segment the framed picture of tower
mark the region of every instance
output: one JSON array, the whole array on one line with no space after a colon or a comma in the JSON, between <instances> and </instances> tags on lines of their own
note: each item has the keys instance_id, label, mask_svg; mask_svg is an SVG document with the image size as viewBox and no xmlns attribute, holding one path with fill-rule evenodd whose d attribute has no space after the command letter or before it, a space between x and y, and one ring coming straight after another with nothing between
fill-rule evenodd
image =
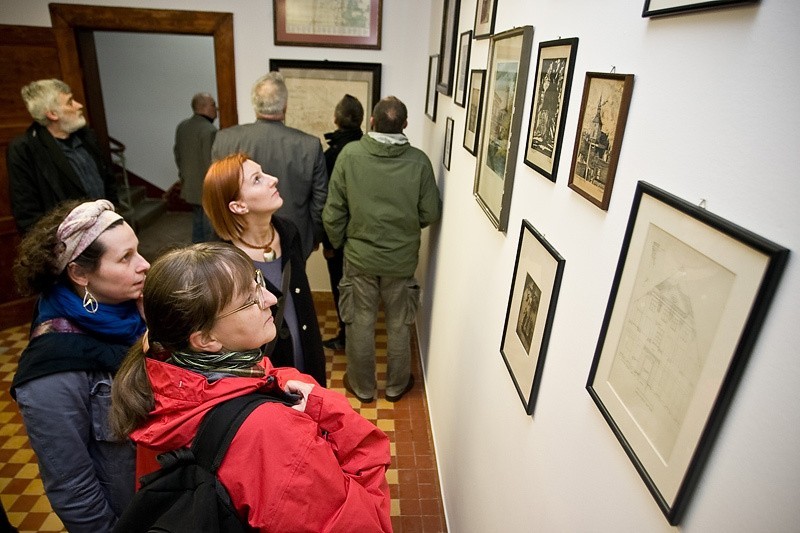
<instances>
[{"instance_id":1,"label":"framed picture of tower","mask_svg":"<svg viewBox=\"0 0 800 533\"><path fill-rule=\"evenodd\" d=\"M578 123L569 181L569 187L604 211L608 209L629 107L632 94L634 75L626 74L587 72Z\"/></svg>"}]
</instances>

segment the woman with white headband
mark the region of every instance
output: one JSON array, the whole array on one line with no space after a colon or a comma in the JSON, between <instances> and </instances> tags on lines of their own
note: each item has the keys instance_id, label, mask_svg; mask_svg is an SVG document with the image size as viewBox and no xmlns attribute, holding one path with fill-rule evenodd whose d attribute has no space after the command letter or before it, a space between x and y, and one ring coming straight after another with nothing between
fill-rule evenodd
<instances>
[{"instance_id":1,"label":"woman with white headband","mask_svg":"<svg viewBox=\"0 0 800 533\"><path fill-rule=\"evenodd\" d=\"M12 270L21 294L40 294L32 322L29 346L23 351L12 385L11 393L18 405L33 449L37 456L46 494L55 512L71 533L111 531L118 517L133 495L135 484L135 448L130 442L117 440L109 430L108 417L112 379L128 349L144 333L145 327L141 312L141 297L146 273L150 265L138 252L138 240L134 232L107 200L63 203L43 218L25 235Z\"/></svg>"}]
</instances>

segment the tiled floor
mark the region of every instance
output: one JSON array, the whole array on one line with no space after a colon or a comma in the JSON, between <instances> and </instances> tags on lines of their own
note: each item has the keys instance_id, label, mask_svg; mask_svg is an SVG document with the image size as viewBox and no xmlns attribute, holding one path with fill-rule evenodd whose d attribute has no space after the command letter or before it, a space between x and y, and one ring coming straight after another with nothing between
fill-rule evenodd
<instances>
[{"instance_id":1,"label":"tiled floor","mask_svg":"<svg viewBox=\"0 0 800 533\"><path fill-rule=\"evenodd\" d=\"M348 394L353 407L387 433L391 442L392 464L387 476L390 486L392 524L396 533L427 533L446 532L435 459L432 443L423 378L418 353L414 350L412 358L412 371L416 377L415 387L400 402L392 403L383 400L383 383L386 366L385 355L386 335L381 323L376 334L378 357L379 400L364 405ZM28 325L0 331L0 497L12 523L22 532L64 531L63 526L51 509L44 493L34 454L30 448L20 416L8 391L21 352L27 344ZM315 298L323 339L333 336L337 329L337 318L329 293L316 293ZM329 387L345 394L342 380L346 367L344 352L327 351Z\"/></svg>"}]
</instances>

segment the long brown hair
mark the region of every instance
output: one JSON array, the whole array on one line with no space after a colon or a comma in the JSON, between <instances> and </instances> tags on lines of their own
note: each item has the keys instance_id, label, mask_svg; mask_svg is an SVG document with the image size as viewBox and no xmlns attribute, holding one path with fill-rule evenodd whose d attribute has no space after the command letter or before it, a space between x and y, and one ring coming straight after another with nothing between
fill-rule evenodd
<instances>
[{"instance_id":1,"label":"long brown hair","mask_svg":"<svg viewBox=\"0 0 800 533\"><path fill-rule=\"evenodd\" d=\"M229 208L229 203L239 198L243 173L243 165L249 158L245 153L238 152L213 162L208 170L203 183L202 205L217 235L224 240L232 240L236 237L240 236L244 229L244 222L241 216L233 213Z\"/></svg>"}]
</instances>

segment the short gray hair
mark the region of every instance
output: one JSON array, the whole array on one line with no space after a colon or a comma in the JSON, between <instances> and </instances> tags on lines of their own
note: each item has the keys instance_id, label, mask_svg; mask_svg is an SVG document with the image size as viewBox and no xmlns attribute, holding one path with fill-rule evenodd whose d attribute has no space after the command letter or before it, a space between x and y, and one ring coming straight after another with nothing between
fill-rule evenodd
<instances>
[{"instance_id":1,"label":"short gray hair","mask_svg":"<svg viewBox=\"0 0 800 533\"><path fill-rule=\"evenodd\" d=\"M284 113L288 99L288 91L282 75L276 71L271 71L257 80L253 86L251 93L251 99L254 111L258 115L278 115Z\"/></svg>"},{"instance_id":2,"label":"short gray hair","mask_svg":"<svg viewBox=\"0 0 800 533\"><path fill-rule=\"evenodd\" d=\"M62 81L57 79L45 79L31 82L21 89L21 96L30 114L35 121L40 124L46 126L48 122L46 113L57 109L59 104L58 97L61 94L71 94L72 91L68 85Z\"/></svg>"}]
</instances>

